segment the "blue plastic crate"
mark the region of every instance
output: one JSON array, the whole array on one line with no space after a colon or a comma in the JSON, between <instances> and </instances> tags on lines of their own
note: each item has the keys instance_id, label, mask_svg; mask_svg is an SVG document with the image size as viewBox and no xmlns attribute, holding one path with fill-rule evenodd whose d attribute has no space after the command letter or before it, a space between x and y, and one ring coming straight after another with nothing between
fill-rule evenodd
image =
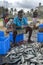
<instances>
[{"instance_id":1,"label":"blue plastic crate","mask_svg":"<svg viewBox=\"0 0 43 65\"><path fill-rule=\"evenodd\" d=\"M40 23L39 28L43 28L43 24L41 24Z\"/></svg>"},{"instance_id":2,"label":"blue plastic crate","mask_svg":"<svg viewBox=\"0 0 43 65\"><path fill-rule=\"evenodd\" d=\"M42 32L38 32L37 37L37 41L43 43L43 33Z\"/></svg>"},{"instance_id":3,"label":"blue plastic crate","mask_svg":"<svg viewBox=\"0 0 43 65\"><path fill-rule=\"evenodd\" d=\"M4 38L3 41L1 38L0 43L0 54L6 54L7 53L7 49Z\"/></svg>"},{"instance_id":4,"label":"blue plastic crate","mask_svg":"<svg viewBox=\"0 0 43 65\"><path fill-rule=\"evenodd\" d=\"M6 37L6 41L5 42L7 47L7 51L9 51L10 47L10 37L8 37L10 36Z\"/></svg>"},{"instance_id":5,"label":"blue plastic crate","mask_svg":"<svg viewBox=\"0 0 43 65\"><path fill-rule=\"evenodd\" d=\"M16 36L16 38L15 42L17 43L21 41L23 41L23 34L20 34Z\"/></svg>"},{"instance_id":6,"label":"blue plastic crate","mask_svg":"<svg viewBox=\"0 0 43 65\"><path fill-rule=\"evenodd\" d=\"M5 41L7 48L7 52L10 48L10 38L8 37L0 37L0 41L6 40Z\"/></svg>"},{"instance_id":7,"label":"blue plastic crate","mask_svg":"<svg viewBox=\"0 0 43 65\"><path fill-rule=\"evenodd\" d=\"M23 41L23 34L18 34L16 37L15 42L17 43L21 41ZM11 32L9 33L10 39L10 41L13 42L13 33Z\"/></svg>"},{"instance_id":8,"label":"blue plastic crate","mask_svg":"<svg viewBox=\"0 0 43 65\"><path fill-rule=\"evenodd\" d=\"M10 47L10 44L9 37L0 37L0 54L5 54L9 51Z\"/></svg>"},{"instance_id":9,"label":"blue plastic crate","mask_svg":"<svg viewBox=\"0 0 43 65\"><path fill-rule=\"evenodd\" d=\"M4 36L4 31L0 31L0 37L3 36Z\"/></svg>"}]
</instances>

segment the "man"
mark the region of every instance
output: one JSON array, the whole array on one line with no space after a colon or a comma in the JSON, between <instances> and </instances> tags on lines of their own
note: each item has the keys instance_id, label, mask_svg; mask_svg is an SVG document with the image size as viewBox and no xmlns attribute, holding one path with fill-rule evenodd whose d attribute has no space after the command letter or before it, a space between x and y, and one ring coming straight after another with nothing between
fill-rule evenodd
<instances>
[{"instance_id":1,"label":"man","mask_svg":"<svg viewBox=\"0 0 43 65\"><path fill-rule=\"evenodd\" d=\"M28 31L29 33L28 42L33 43L33 41L31 39L32 32L32 28L28 26L27 20L26 20L24 16L23 18L23 11L21 9L18 13L18 16L14 18L13 25L13 38L15 43L15 39L17 34L17 29L25 28L27 34Z\"/></svg>"}]
</instances>

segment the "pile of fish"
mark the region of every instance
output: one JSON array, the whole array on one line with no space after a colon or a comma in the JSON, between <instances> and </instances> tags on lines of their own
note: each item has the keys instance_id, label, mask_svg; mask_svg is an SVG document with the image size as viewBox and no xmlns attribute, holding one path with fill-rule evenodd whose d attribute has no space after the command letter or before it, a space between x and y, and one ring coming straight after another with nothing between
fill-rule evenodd
<instances>
[{"instance_id":1,"label":"pile of fish","mask_svg":"<svg viewBox=\"0 0 43 65\"><path fill-rule=\"evenodd\" d=\"M39 48L39 44L36 43L30 44L27 43L27 44L16 47L12 48L10 52L8 52L8 53L5 57L5 61L3 62L7 63L11 63L17 65L43 65L43 48Z\"/></svg>"}]
</instances>

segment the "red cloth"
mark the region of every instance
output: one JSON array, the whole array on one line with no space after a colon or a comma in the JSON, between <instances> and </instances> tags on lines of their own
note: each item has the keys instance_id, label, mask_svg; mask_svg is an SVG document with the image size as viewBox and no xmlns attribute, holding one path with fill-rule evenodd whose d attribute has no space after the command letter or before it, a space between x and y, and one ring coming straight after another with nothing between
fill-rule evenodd
<instances>
[{"instance_id":1,"label":"red cloth","mask_svg":"<svg viewBox=\"0 0 43 65\"><path fill-rule=\"evenodd\" d=\"M4 22L7 23L8 21L7 17L6 19L5 17Z\"/></svg>"}]
</instances>

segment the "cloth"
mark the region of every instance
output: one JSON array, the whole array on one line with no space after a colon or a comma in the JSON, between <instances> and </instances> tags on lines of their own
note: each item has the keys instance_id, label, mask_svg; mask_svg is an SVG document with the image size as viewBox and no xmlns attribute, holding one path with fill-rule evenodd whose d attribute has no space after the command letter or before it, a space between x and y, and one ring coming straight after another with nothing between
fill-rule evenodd
<instances>
[{"instance_id":1,"label":"cloth","mask_svg":"<svg viewBox=\"0 0 43 65\"><path fill-rule=\"evenodd\" d=\"M33 18L33 24L37 25L36 24L37 22L37 18Z\"/></svg>"},{"instance_id":2,"label":"cloth","mask_svg":"<svg viewBox=\"0 0 43 65\"><path fill-rule=\"evenodd\" d=\"M13 21L11 18L7 23L6 26L8 28L9 28Z\"/></svg>"},{"instance_id":3,"label":"cloth","mask_svg":"<svg viewBox=\"0 0 43 65\"><path fill-rule=\"evenodd\" d=\"M19 20L18 16L14 18L13 23L18 26L27 25L28 23L27 22L27 18L23 17L21 21Z\"/></svg>"}]
</instances>

